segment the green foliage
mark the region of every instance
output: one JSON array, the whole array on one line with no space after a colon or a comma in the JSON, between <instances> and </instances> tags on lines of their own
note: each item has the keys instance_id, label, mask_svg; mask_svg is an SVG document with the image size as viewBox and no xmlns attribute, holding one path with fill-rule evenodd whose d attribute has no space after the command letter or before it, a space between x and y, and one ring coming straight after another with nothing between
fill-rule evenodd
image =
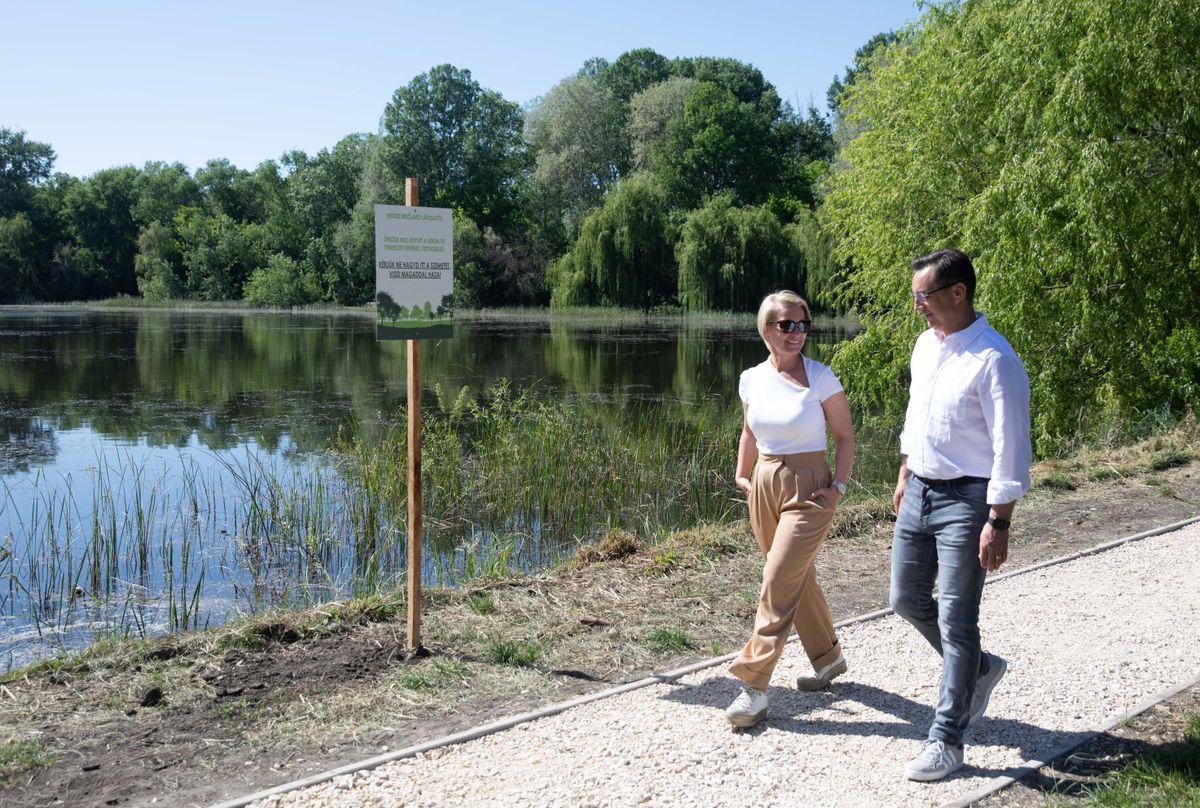
<instances>
[{"instance_id":1,"label":"green foliage","mask_svg":"<svg viewBox=\"0 0 1200 808\"><path fill-rule=\"evenodd\" d=\"M418 691L431 689L435 683L435 678L432 672L425 669L420 670L407 671L400 674L396 679L397 683L403 688L407 690Z\"/></svg>"},{"instance_id":2,"label":"green foliage","mask_svg":"<svg viewBox=\"0 0 1200 808\"><path fill-rule=\"evenodd\" d=\"M210 215L199 209L182 209L176 216L175 227L181 252L186 286L190 297L202 300L230 300L239 298L252 271L266 263L265 244L261 227L254 224L239 223L224 213Z\"/></svg>"},{"instance_id":3,"label":"green foliage","mask_svg":"<svg viewBox=\"0 0 1200 808\"><path fill-rule=\"evenodd\" d=\"M666 574L684 561L684 557L681 551L674 547L670 547L656 553L652 557L652 569L659 573Z\"/></svg>"},{"instance_id":4,"label":"green foliage","mask_svg":"<svg viewBox=\"0 0 1200 808\"><path fill-rule=\"evenodd\" d=\"M1095 785L1085 788L1081 796L1083 805L1104 808L1173 808L1185 806L1200 806L1200 717L1193 717L1183 740L1154 749L1148 754L1136 758Z\"/></svg>"},{"instance_id":5,"label":"green foliage","mask_svg":"<svg viewBox=\"0 0 1200 808\"><path fill-rule=\"evenodd\" d=\"M65 194L62 213L75 244L88 252L90 260L86 262L88 284L95 294L134 294L137 290L134 272L134 256L137 250L138 227L132 216L132 209L137 199L136 180L139 173L132 166L99 171L84 182L72 185Z\"/></svg>"},{"instance_id":6,"label":"green foliage","mask_svg":"<svg viewBox=\"0 0 1200 808\"><path fill-rule=\"evenodd\" d=\"M753 311L766 293L782 288L805 289L804 257L776 217L765 207L737 208L729 196L722 195L712 199L703 207L692 212L685 221L676 251L679 268L678 301L687 309Z\"/></svg>"},{"instance_id":7,"label":"green foliage","mask_svg":"<svg viewBox=\"0 0 1200 808\"><path fill-rule=\"evenodd\" d=\"M660 186L650 176L634 175L607 197L603 206L589 214L574 245L548 272L553 306L597 305L634 307L649 309L670 299L675 293L676 270L666 215L666 198Z\"/></svg>"},{"instance_id":8,"label":"green foliage","mask_svg":"<svg viewBox=\"0 0 1200 808\"><path fill-rule=\"evenodd\" d=\"M1183 450L1175 449L1168 449L1154 454L1148 463L1147 468L1152 471L1161 471L1180 466L1186 465L1194 459L1191 453Z\"/></svg>"},{"instance_id":9,"label":"green foliage","mask_svg":"<svg viewBox=\"0 0 1200 808\"><path fill-rule=\"evenodd\" d=\"M9 769L23 770L38 766L48 766L55 762L57 756L46 749L43 743L37 739L10 739L0 744L0 770Z\"/></svg>"},{"instance_id":10,"label":"green foliage","mask_svg":"<svg viewBox=\"0 0 1200 808\"><path fill-rule=\"evenodd\" d=\"M211 215L218 217L223 216L238 222L261 221L265 212L260 193L251 172L238 168L226 159L209 161L196 172L195 180L200 188L205 210Z\"/></svg>"},{"instance_id":11,"label":"green foliage","mask_svg":"<svg viewBox=\"0 0 1200 808\"><path fill-rule=\"evenodd\" d=\"M39 285L36 268L38 257L36 235L33 225L25 213L18 212L8 217L0 217L0 277L8 281L0 287L0 302L19 300L37 292Z\"/></svg>"},{"instance_id":12,"label":"green foliage","mask_svg":"<svg viewBox=\"0 0 1200 808\"><path fill-rule=\"evenodd\" d=\"M650 165L674 204L686 208L698 206L708 196L725 192L731 194L742 204L764 201L773 171L773 140L771 130L775 118L754 102L740 100L730 89L711 82L700 81L685 98L682 117L669 122L665 139L650 151Z\"/></svg>"},{"instance_id":13,"label":"green foliage","mask_svg":"<svg viewBox=\"0 0 1200 808\"><path fill-rule=\"evenodd\" d=\"M560 210L568 233L574 235L587 211L601 203L606 192L621 176L622 168L628 161L628 146L624 131L624 117L613 93L592 76L575 76L563 80L542 97L528 114L526 122L526 136L536 153L534 181L549 193L555 207Z\"/></svg>"},{"instance_id":14,"label":"green foliage","mask_svg":"<svg viewBox=\"0 0 1200 808\"><path fill-rule=\"evenodd\" d=\"M526 159L521 136L523 121L520 108L493 91L481 88L468 71L445 63L413 78L406 86L397 89L383 113L381 124L388 168L397 186L408 176L420 178L422 205L458 208L479 224L502 229L510 220L516 204L512 179L522 172Z\"/></svg>"},{"instance_id":15,"label":"green foliage","mask_svg":"<svg viewBox=\"0 0 1200 808\"><path fill-rule=\"evenodd\" d=\"M660 653L680 653L697 647L697 642L684 631L672 629L656 629L647 636L646 643L653 651Z\"/></svg>"},{"instance_id":16,"label":"green foliage","mask_svg":"<svg viewBox=\"0 0 1200 808\"><path fill-rule=\"evenodd\" d=\"M365 143L362 169L358 180L357 199L347 221L338 222L334 227L331 243L338 260L328 262L323 279L333 301L348 305L358 305L370 300L375 292L374 231L375 223L374 204L404 204L404 188L393 181L388 164L388 150L384 139L377 136L369 136Z\"/></svg>"},{"instance_id":17,"label":"green foliage","mask_svg":"<svg viewBox=\"0 0 1200 808\"><path fill-rule=\"evenodd\" d=\"M836 257L856 268L840 300L860 305L867 332L838 352L833 364L854 400L898 422L904 397L903 368L919 325L910 310L908 262L915 256L950 244L972 254L981 280L976 304L1012 342L1031 375L1035 448L1048 453L1107 413L1145 410L1167 402L1176 412L1200 399L1200 203L1194 181L1200 173L1200 129L1193 120L1200 87L1176 56L1200 50L1200 6L1185 0L982 0L933 8L898 43L881 46L871 68L842 95L845 119L857 134L843 151L823 213L838 242Z\"/></svg>"},{"instance_id":18,"label":"green foliage","mask_svg":"<svg viewBox=\"0 0 1200 808\"><path fill-rule=\"evenodd\" d=\"M544 264L541 258L532 254L520 236L504 238L491 228L480 228L465 214L455 216L454 237L454 279L453 306L457 309L492 308L527 303L547 303L543 282Z\"/></svg>"},{"instance_id":19,"label":"green foliage","mask_svg":"<svg viewBox=\"0 0 1200 808\"><path fill-rule=\"evenodd\" d=\"M460 684L471 677L471 671L466 665L454 659L434 659L418 668L401 672L395 680L402 688L413 691L425 691Z\"/></svg>"},{"instance_id":20,"label":"green foliage","mask_svg":"<svg viewBox=\"0 0 1200 808\"><path fill-rule=\"evenodd\" d=\"M1077 486L1069 475L1060 471L1051 471L1037 478L1036 483L1038 487L1050 489L1056 491L1069 491L1076 490Z\"/></svg>"},{"instance_id":21,"label":"green foliage","mask_svg":"<svg viewBox=\"0 0 1200 808\"><path fill-rule=\"evenodd\" d=\"M283 254L275 253L268 260L266 266L254 270L244 287L244 299L252 306L287 308L313 303L318 300L320 292L315 276L305 271L300 264Z\"/></svg>"},{"instance_id":22,"label":"green foliage","mask_svg":"<svg viewBox=\"0 0 1200 808\"><path fill-rule=\"evenodd\" d=\"M140 226L144 228L154 222L169 224L177 210L184 207L201 205L200 186L192 177L185 166L179 163L148 162L136 176L134 182L136 197L131 210L132 219Z\"/></svg>"},{"instance_id":23,"label":"green foliage","mask_svg":"<svg viewBox=\"0 0 1200 808\"><path fill-rule=\"evenodd\" d=\"M599 80L606 89L610 91L616 100L622 104L629 104L634 96L652 86L668 79L672 74L672 65L665 57L650 48L637 48L624 53L599 73Z\"/></svg>"},{"instance_id":24,"label":"green foliage","mask_svg":"<svg viewBox=\"0 0 1200 808\"><path fill-rule=\"evenodd\" d=\"M630 99L630 110L627 128L632 153L633 165L638 170L650 169L650 156L654 151L662 149L670 126L674 123L683 119L685 101L698 83L694 78L673 77L648 87Z\"/></svg>"},{"instance_id":25,"label":"green foliage","mask_svg":"<svg viewBox=\"0 0 1200 808\"><path fill-rule=\"evenodd\" d=\"M0 218L28 209L31 204L35 185L49 178L55 157L54 152L50 145L27 140L24 131L16 131L0 127Z\"/></svg>"},{"instance_id":26,"label":"green foliage","mask_svg":"<svg viewBox=\"0 0 1200 808\"><path fill-rule=\"evenodd\" d=\"M731 58L715 57L682 57L671 61L671 75L691 78L714 85L732 94L738 103L750 104L772 121L776 120L782 112L782 105L776 90L765 78L758 68Z\"/></svg>"},{"instance_id":27,"label":"green foliage","mask_svg":"<svg viewBox=\"0 0 1200 808\"><path fill-rule=\"evenodd\" d=\"M493 613L496 607L495 603L491 595L486 592L473 592L468 594L466 602L469 609L476 614L481 615L487 615Z\"/></svg>"},{"instance_id":28,"label":"green foliage","mask_svg":"<svg viewBox=\"0 0 1200 808\"><path fill-rule=\"evenodd\" d=\"M154 219L140 234L138 240L138 252L135 258L135 269L139 291L146 300L161 301L184 297L186 289L176 273L175 266L178 262L178 253L173 235L168 227Z\"/></svg>"},{"instance_id":29,"label":"green foliage","mask_svg":"<svg viewBox=\"0 0 1200 808\"><path fill-rule=\"evenodd\" d=\"M829 127L812 109L805 118L792 112L757 68L736 60L704 57L669 60L649 48L629 50L614 61L589 58L575 75L560 82L530 108L527 125L519 107L476 83L468 70L440 64L397 90L383 112L379 134L351 135L314 155L292 150L249 171L222 159L210 160L191 176L183 164L158 162L108 169L82 179L50 174L55 154L50 146L26 140L23 133L0 128L0 302L141 294L146 301L234 301L250 290L257 306L324 300L347 305L366 304L374 294L374 204L403 204L403 178L418 177L423 205L452 207L463 233L456 251L454 306L544 305L553 289L558 302L645 307L675 304L674 243L687 212L723 192L742 205L772 200L772 210L784 225L792 223L813 203L832 154ZM629 199L651 204L643 222L630 217ZM585 237L581 227L590 214L598 217ZM547 269L557 256L560 266L552 280Z\"/></svg>"},{"instance_id":30,"label":"green foliage","mask_svg":"<svg viewBox=\"0 0 1200 808\"><path fill-rule=\"evenodd\" d=\"M798 259L804 270L804 289L794 289L804 296L814 309L834 309L840 313L846 310L839 302L836 291L845 269L833 256L833 241L829 233L821 227L815 215L807 208L802 207L794 212L792 223L787 226L787 234L798 255ZM813 161L810 166L826 166L823 162Z\"/></svg>"},{"instance_id":31,"label":"green foliage","mask_svg":"<svg viewBox=\"0 0 1200 808\"><path fill-rule=\"evenodd\" d=\"M542 656L543 650L541 645L538 641L514 640L500 638L489 641L484 648L485 655L490 661L497 664L526 667L532 666Z\"/></svg>"},{"instance_id":32,"label":"green foliage","mask_svg":"<svg viewBox=\"0 0 1200 808\"><path fill-rule=\"evenodd\" d=\"M859 78L870 71L874 59L888 46L899 41L900 37L896 31L877 33L856 51L853 64L847 67L842 77L835 77L827 91L827 105L834 119L840 120L843 101L849 90Z\"/></svg>"}]
</instances>

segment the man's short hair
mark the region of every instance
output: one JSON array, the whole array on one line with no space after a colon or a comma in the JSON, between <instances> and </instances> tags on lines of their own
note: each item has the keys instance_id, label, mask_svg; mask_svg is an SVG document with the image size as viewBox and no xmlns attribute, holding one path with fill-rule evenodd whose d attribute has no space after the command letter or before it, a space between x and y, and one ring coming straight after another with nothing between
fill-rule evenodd
<instances>
[{"instance_id":1,"label":"man's short hair","mask_svg":"<svg viewBox=\"0 0 1200 808\"><path fill-rule=\"evenodd\" d=\"M935 288L944 287L959 283L965 284L968 303L972 303L976 284L976 274L970 258L962 251L952 248L945 248L917 258L912 263L912 271L917 272L932 266L933 270L931 281Z\"/></svg>"}]
</instances>

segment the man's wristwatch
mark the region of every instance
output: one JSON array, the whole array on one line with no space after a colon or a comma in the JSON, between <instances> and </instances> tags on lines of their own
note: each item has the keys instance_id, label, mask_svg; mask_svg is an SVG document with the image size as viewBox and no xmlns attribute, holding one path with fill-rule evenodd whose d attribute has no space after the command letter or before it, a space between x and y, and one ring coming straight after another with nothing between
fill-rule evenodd
<instances>
[{"instance_id":1,"label":"man's wristwatch","mask_svg":"<svg viewBox=\"0 0 1200 808\"><path fill-rule=\"evenodd\" d=\"M840 495L845 496L847 489L847 484L835 479L831 481L831 487L838 491Z\"/></svg>"},{"instance_id":2,"label":"man's wristwatch","mask_svg":"<svg viewBox=\"0 0 1200 808\"><path fill-rule=\"evenodd\" d=\"M990 525L996 530L1008 530L1011 524L1010 520L989 515L987 522Z\"/></svg>"}]
</instances>

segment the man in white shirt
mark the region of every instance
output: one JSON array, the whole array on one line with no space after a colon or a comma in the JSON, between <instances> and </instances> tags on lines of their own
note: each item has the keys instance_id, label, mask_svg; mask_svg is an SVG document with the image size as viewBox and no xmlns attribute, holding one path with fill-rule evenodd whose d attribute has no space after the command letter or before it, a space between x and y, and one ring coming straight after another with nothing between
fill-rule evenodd
<instances>
[{"instance_id":1,"label":"man in white shirt","mask_svg":"<svg viewBox=\"0 0 1200 808\"><path fill-rule=\"evenodd\" d=\"M986 572L998 570L1007 558L1009 525L1016 501L1029 489L1031 457L1028 378L1023 365L1007 341L972 307L976 274L969 258L959 250L944 249L913 261L912 293L915 312L924 316L930 328L918 338L912 354L910 395L901 442L902 459L893 501L897 513L892 552L891 606L914 626L943 658L943 674L934 721L920 750L905 770L910 780L937 781L963 764L963 732L983 714L992 691L1008 666L1001 657L982 652L978 616ZM935 582L940 596L931 597Z\"/></svg>"}]
</instances>

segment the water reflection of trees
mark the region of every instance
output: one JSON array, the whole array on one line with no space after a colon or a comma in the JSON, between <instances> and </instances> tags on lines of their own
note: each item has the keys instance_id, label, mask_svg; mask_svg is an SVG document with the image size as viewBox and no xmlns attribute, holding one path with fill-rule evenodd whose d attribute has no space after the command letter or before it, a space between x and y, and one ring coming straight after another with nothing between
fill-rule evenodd
<instances>
[{"instance_id":1,"label":"water reflection of trees","mask_svg":"<svg viewBox=\"0 0 1200 808\"><path fill-rule=\"evenodd\" d=\"M0 475L29 472L30 468L53 462L57 454L58 448L54 430L39 419L25 414L15 413L0 405Z\"/></svg>"},{"instance_id":2,"label":"water reflection of trees","mask_svg":"<svg viewBox=\"0 0 1200 808\"><path fill-rule=\"evenodd\" d=\"M89 312L70 316L8 313L0 323L0 394L35 411L57 428L89 427L105 437L146 441L153 446L185 446L194 434L209 449L226 449L251 440L266 449L320 450L332 444L339 429L386 424L405 403L406 343L376 342L371 319L349 315L302 315L148 311L144 312ZM531 387L549 397L566 396L610 419L638 418L650 407L690 423L713 416L705 408L736 405L737 374L766 355L750 323L738 326L685 323L573 323L569 319L522 323L477 321L459 325L451 339L422 342L423 395L428 406L436 406L435 384L452 397L465 385L477 395L504 378L522 389Z\"/></svg>"}]
</instances>

